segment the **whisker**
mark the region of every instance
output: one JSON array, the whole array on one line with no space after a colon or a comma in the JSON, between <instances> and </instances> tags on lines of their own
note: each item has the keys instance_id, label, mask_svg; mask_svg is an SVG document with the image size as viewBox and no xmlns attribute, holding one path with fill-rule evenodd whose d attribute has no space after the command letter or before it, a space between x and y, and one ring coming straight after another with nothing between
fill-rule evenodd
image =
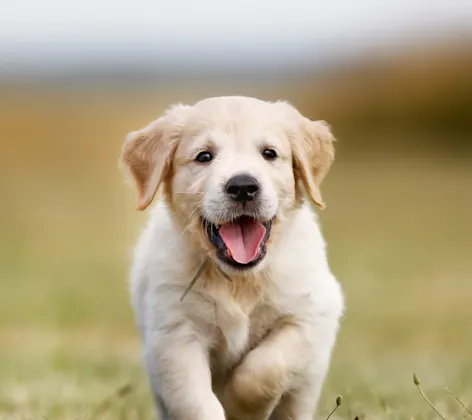
<instances>
[{"instance_id":1,"label":"whisker","mask_svg":"<svg viewBox=\"0 0 472 420\"><path fill-rule=\"evenodd\" d=\"M193 215L196 211L199 211L199 208L197 207L195 207L190 214L188 218L187 223L181 233L181 238L190 226L192 224L192 220L191 219ZM191 236L191 240L193 237L194 236Z\"/></svg>"},{"instance_id":2,"label":"whisker","mask_svg":"<svg viewBox=\"0 0 472 420\"><path fill-rule=\"evenodd\" d=\"M188 223L184 228L181 233L181 237L183 237L184 234L188 229L190 227Z\"/></svg>"},{"instance_id":3,"label":"whisker","mask_svg":"<svg viewBox=\"0 0 472 420\"><path fill-rule=\"evenodd\" d=\"M197 207L195 207L190 214L187 221L191 221L190 220L196 211L199 211L199 208Z\"/></svg>"}]
</instances>

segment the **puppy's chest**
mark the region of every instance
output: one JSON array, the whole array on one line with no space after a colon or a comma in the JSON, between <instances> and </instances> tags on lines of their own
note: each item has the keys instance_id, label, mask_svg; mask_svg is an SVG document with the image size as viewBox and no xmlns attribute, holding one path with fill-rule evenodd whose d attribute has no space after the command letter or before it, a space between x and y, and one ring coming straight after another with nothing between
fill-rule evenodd
<instances>
[{"instance_id":1,"label":"puppy's chest","mask_svg":"<svg viewBox=\"0 0 472 420\"><path fill-rule=\"evenodd\" d=\"M215 315L216 327L214 349L213 355L215 359L216 364L228 367L238 362L244 355L258 344L271 329L275 323L278 317L277 312L267 304L254 304L247 305L231 300L225 300L227 301L215 303Z\"/></svg>"}]
</instances>

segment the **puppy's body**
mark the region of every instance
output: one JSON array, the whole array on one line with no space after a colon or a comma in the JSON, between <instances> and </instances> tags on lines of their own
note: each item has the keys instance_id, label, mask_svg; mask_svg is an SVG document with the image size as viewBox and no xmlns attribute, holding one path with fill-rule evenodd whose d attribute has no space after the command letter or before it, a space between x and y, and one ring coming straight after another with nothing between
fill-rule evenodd
<instances>
[{"instance_id":1,"label":"puppy's body","mask_svg":"<svg viewBox=\"0 0 472 420\"><path fill-rule=\"evenodd\" d=\"M208 174L204 179L198 165L193 174L195 178L185 184L182 172L186 172L176 164L168 169L172 175L164 182L163 197L152 210L149 222L136 249L131 281L132 299L143 341L144 357L159 415L162 419L195 420L251 419L255 420L280 419L307 420L312 418L328 367L343 307L343 299L339 285L329 270L324 242L311 206L304 202L297 185L297 175L292 169L292 152L290 147L284 152L282 143L277 145L282 160L286 152L290 169L280 166L274 176L250 147L250 140L243 140L233 126L248 124L236 118L225 125L233 124L231 157L224 155L224 145L218 149L221 161L205 168ZM260 202L253 212L276 208L266 253L261 262L249 269L236 269L219 259L198 226L200 219L192 221L194 210L216 224L216 217L212 209L241 212L239 204L228 204L214 189L240 171L253 172L262 185ZM179 142L184 144L183 149L174 151L174 163L187 153L188 147L182 139L187 121L181 125ZM206 268L186 297L180 300L189 283L206 260ZM252 102L232 98L231 107L248 107ZM245 151L246 163L238 162L238 148ZM196 180L200 180L199 190L191 192ZM192 142L198 142L198 136L192 131ZM205 203L207 197L212 197L211 205Z\"/></svg>"}]
</instances>

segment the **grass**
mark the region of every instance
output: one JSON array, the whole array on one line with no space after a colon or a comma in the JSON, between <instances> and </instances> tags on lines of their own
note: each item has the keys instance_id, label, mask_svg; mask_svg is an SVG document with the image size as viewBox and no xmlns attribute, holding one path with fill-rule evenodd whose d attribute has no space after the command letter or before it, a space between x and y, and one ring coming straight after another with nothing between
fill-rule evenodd
<instances>
[{"instance_id":1,"label":"grass","mask_svg":"<svg viewBox=\"0 0 472 420\"><path fill-rule=\"evenodd\" d=\"M132 246L146 215L134 213L134 193L123 185L115 166L124 133L141 125L160 110L145 100L133 103L92 95L80 99L60 98L0 101L2 162L0 226L0 420L153 419L152 401L140 361L140 346L128 300L126 280ZM459 160L422 153L406 156L385 153L343 156L341 141L339 159L323 186L328 209L320 215L333 270L344 286L348 307L319 409L319 418L325 419L336 406L336 397L342 394L342 403L330 419L439 419L418 392L411 376L415 373L420 377L422 390L446 419L467 418L468 414L447 392L446 386L470 409L472 402L472 306L469 301L472 294L470 251L472 247L472 166L466 156Z\"/></svg>"}]
</instances>

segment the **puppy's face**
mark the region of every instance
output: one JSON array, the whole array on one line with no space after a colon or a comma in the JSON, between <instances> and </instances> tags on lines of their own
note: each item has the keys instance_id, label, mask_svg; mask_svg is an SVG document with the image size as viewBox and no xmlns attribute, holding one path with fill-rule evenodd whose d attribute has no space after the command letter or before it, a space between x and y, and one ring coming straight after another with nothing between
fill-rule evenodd
<instances>
[{"instance_id":1,"label":"puppy's face","mask_svg":"<svg viewBox=\"0 0 472 420\"><path fill-rule=\"evenodd\" d=\"M124 147L123 158L136 181L140 195L140 210L148 205L160 183L164 183L164 191L171 208L182 228L190 233L193 240L224 269L249 270L261 265L269 249L269 241L272 228L281 223L301 200L300 181L304 184L309 195L316 204L322 205L319 189L319 185L333 158L332 137L327 127L320 122L311 122L286 103L269 103L250 98L227 97L206 99L191 107L181 106L173 107L164 116L138 132L131 133Z\"/></svg>"}]
</instances>

